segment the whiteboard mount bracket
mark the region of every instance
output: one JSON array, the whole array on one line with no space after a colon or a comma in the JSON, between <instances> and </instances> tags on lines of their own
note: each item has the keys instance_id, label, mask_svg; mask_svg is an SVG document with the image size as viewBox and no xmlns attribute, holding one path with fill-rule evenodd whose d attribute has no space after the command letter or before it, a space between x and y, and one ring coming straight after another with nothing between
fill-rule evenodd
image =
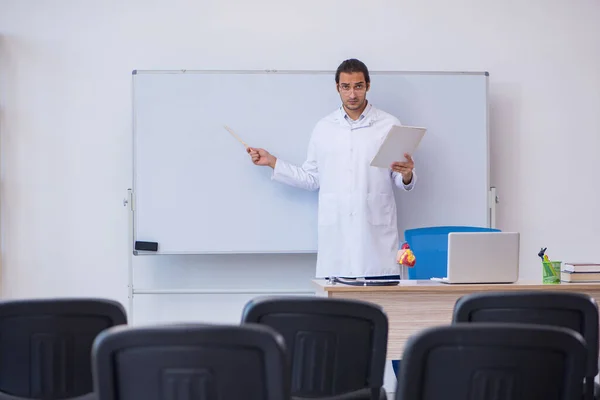
<instances>
[{"instance_id":1,"label":"whiteboard mount bracket","mask_svg":"<svg viewBox=\"0 0 600 400\"><path fill-rule=\"evenodd\" d=\"M488 198L489 220L490 228L496 229L496 206L499 202L499 198L497 194L497 187L493 186L489 188Z\"/></svg>"},{"instance_id":2,"label":"whiteboard mount bracket","mask_svg":"<svg viewBox=\"0 0 600 400\"><path fill-rule=\"evenodd\" d=\"M127 195L123 200L123 206L126 207L129 205L130 205L130 210L133 211L134 211L133 197L133 192L131 188L127 189Z\"/></svg>"}]
</instances>

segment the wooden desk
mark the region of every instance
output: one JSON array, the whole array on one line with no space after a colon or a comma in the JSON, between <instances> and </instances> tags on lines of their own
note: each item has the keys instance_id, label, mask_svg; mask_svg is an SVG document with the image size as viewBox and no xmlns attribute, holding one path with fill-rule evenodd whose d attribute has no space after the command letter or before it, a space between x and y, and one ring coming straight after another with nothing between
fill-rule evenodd
<instances>
[{"instance_id":1,"label":"wooden desk","mask_svg":"<svg viewBox=\"0 0 600 400\"><path fill-rule=\"evenodd\" d=\"M545 285L538 282L520 282L513 284L446 284L433 281L409 281L396 286L351 286L338 283L333 285L329 284L326 280L314 280L317 290L317 295L332 298L356 299L371 302L382 306L388 317L389 325L387 359L401 359L405 343L408 337L424 328L451 323L453 309L456 301L459 297L473 292L496 291L536 290L563 291L573 291L592 295L600 305L600 283L566 283Z\"/></svg>"}]
</instances>

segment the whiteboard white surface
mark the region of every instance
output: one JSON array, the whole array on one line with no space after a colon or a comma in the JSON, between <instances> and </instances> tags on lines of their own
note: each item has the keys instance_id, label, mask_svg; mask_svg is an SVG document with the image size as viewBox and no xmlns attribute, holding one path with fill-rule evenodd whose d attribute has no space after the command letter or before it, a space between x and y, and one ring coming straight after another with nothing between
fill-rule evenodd
<instances>
[{"instance_id":1,"label":"whiteboard white surface","mask_svg":"<svg viewBox=\"0 0 600 400\"><path fill-rule=\"evenodd\" d=\"M224 129L225 124L251 146L264 148L281 158L299 165L304 161L309 137L316 122L340 106L339 94L335 91L334 71L315 72L217 71L135 71L133 77L134 143L133 168L134 240L158 242L158 254L251 253L297 253L317 251L317 193L289 187L270 180L271 168L253 166L243 145ZM488 141L487 73L371 72L372 87L367 97L375 106L397 116L403 124L428 128L415 157L417 184L412 192L397 191L399 229L451 224L488 226L489 152Z\"/></svg>"}]
</instances>

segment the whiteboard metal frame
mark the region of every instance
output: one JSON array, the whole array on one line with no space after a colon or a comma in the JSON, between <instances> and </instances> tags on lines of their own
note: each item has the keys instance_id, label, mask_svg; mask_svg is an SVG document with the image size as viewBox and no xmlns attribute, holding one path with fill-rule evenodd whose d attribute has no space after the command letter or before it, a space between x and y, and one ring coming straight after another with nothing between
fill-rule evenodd
<instances>
[{"instance_id":1,"label":"whiteboard metal frame","mask_svg":"<svg viewBox=\"0 0 600 400\"><path fill-rule=\"evenodd\" d=\"M272 73L295 74L330 74L334 75L336 70L279 70L275 69L253 70L218 70L206 69L208 70L194 69L164 70L138 70L133 70L132 75L143 74L181 74L190 73L213 74L257 74ZM483 71L442 71L432 70L428 71L406 70L370 70L369 75L389 75L408 74L431 75L482 75L489 76L489 72Z\"/></svg>"},{"instance_id":2,"label":"whiteboard metal frame","mask_svg":"<svg viewBox=\"0 0 600 400\"><path fill-rule=\"evenodd\" d=\"M132 187L127 189L127 194L122 204L128 208L128 225L129 230L128 241L128 279L129 321L133 322L134 310L134 295L147 295L234 294L289 294L312 295L316 294L305 290L265 289L252 288L240 289L184 289L178 288L154 289L135 288L134 283L134 276L133 257L153 253L136 251L134 247L135 239L135 190L136 184L135 131L136 125L134 108L135 90L135 74L184 74L188 73L213 74L263 74L267 73L286 74L335 74L335 70L279 70L275 69L253 70L203 70L199 69L159 70L132 70L131 92L132 96L132 139ZM496 211L499 200L496 186L490 186L491 177L490 170L491 169L490 111L489 80L486 80L486 133L487 153L486 158L488 162L487 174L488 198L488 228L496 228ZM390 75L409 74L432 75L481 75L490 76L488 71L397 71L385 70L379 71L369 71L369 75ZM215 254L246 254L259 252L204 252L192 254L202 255ZM288 252L276 251L278 252L262 252L259 254L288 254ZM307 254L314 253L314 251L294 251L293 254ZM191 253L170 253L170 255Z\"/></svg>"}]
</instances>

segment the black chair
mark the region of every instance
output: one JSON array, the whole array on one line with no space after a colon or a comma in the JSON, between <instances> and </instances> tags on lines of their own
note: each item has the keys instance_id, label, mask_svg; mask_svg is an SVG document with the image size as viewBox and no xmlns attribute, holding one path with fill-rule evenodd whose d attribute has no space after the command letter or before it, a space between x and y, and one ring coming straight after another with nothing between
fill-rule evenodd
<instances>
[{"instance_id":1,"label":"black chair","mask_svg":"<svg viewBox=\"0 0 600 400\"><path fill-rule=\"evenodd\" d=\"M558 326L572 329L581 334L586 342L588 353L586 361L586 376L584 380L584 399L593 399L598 388L593 379L598 373L599 345L599 312L598 307L594 299L586 294L570 292L546 291L536 291L514 292L498 292L476 293L466 295L458 299L455 305L453 313L453 322L457 323L466 322L502 322L538 324Z\"/></svg>"},{"instance_id":2,"label":"black chair","mask_svg":"<svg viewBox=\"0 0 600 400\"><path fill-rule=\"evenodd\" d=\"M270 328L261 326L219 326L191 324L147 327L118 327L107 330L98 336L93 349L93 367L96 392L99 400L161 400L165 399L274 400L289 400L289 388L285 357L284 339Z\"/></svg>"},{"instance_id":3,"label":"black chair","mask_svg":"<svg viewBox=\"0 0 600 400\"><path fill-rule=\"evenodd\" d=\"M463 400L467 399L522 400L542 399L547 400L573 400L581 397L583 389L581 383L585 374L586 347L584 338L575 331L566 328L526 324L492 323L471 324L467 323L430 328L424 330L410 337L405 346L395 400Z\"/></svg>"},{"instance_id":4,"label":"black chair","mask_svg":"<svg viewBox=\"0 0 600 400\"><path fill-rule=\"evenodd\" d=\"M282 334L286 342L291 373L291 393L294 399L363 400L387 399L383 383L387 348L388 326L387 316L379 306L364 302L350 300L307 297L287 297L259 298L248 302L243 310L242 323L255 323L270 326Z\"/></svg>"},{"instance_id":5,"label":"black chair","mask_svg":"<svg viewBox=\"0 0 600 400\"><path fill-rule=\"evenodd\" d=\"M125 311L122 305L117 302L103 299L66 299L40 299L4 301L0 302L0 400L23 400L38 399L47 400L70 399L94 399L91 365L91 350L94 339L100 332L113 326L127 323Z\"/></svg>"}]
</instances>

